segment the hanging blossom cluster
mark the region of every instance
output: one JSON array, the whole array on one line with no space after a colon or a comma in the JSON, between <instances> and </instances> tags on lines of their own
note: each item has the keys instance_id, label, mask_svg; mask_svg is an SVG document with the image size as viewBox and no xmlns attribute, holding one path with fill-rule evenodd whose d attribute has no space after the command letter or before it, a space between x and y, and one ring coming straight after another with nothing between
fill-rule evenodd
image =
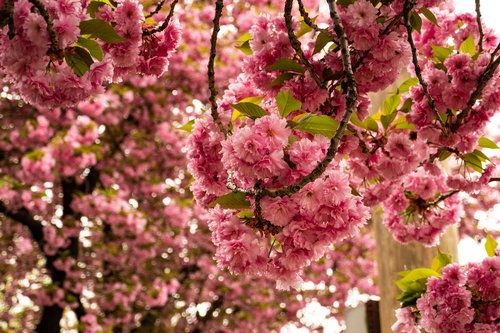
<instances>
[{"instance_id":1,"label":"hanging blossom cluster","mask_svg":"<svg viewBox=\"0 0 500 333\"><path fill-rule=\"evenodd\" d=\"M142 5L136 0L119 1L115 7L111 3L94 1L56 1L23 0L19 1L0 1L0 8L6 16L0 29L0 72L15 91L19 93L23 100L33 105L44 107L71 106L89 97L103 92L106 85L137 73L142 74L160 76L167 70L170 56L179 44L181 31L177 21L173 18L164 29L152 30L146 26ZM154 18L161 23L165 20L165 14L156 14Z\"/></svg>"},{"instance_id":2,"label":"hanging blossom cluster","mask_svg":"<svg viewBox=\"0 0 500 333\"><path fill-rule=\"evenodd\" d=\"M245 61L242 72L217 102L216 113L206 114L195 123L190 137L188 154L190 171L196 178L191 188L197 201L210 209L212 231L219 264L236 273L275 276L282 287L297 286L302 268L323 255L324 249L335 242L354 235L369 217L369 207L381 204L385 211L383 222L399 242L417 241L431 247L436 244L446 227L459 222L463 211L463 199L458 192L476 192L487 185L495 170L477 146L479 137L484 134L484 125L498 107L497 71L498 61L493 50L496 38L490 29L479 30L471 16L457 15L442 1L423 1L416 5L403 0L374 6L368 0L337 7L350 50L350 61L358 96L350 107L348 75L339 32L317 26L322 19L331 27L333 22L319 16L316 24L309 22L311 34L291 18L293 0L285 3L285 19L261 16L249 31L248 45L251 53ZM368 116L371 104L368 94L385 88L394 83L405 66L416 78L408 79L389 95L380 112ZM427 22L412 28L410 16L419 16L438 4L434 10L442 26ZM451 176L439 164L454 155L459 165ZM353 115L336 139L336 129L352 111ZM460 169L482 172L479 176L458 176ZM306 24L307 13L301 12ZM478 85L482 91L473 91Z\"/></svg>"},{"instance_id":3,"label":"hanging blossom cluster","mask_svg":"<svg viewBox=\"0 0 500 333\"><path fill-rule=\"evenodd\" d=\"M478 263L472 263L462 267L455 264L450 264L443 268L441 276L429 278L426 285L426 291L416 302L415 306L400 308L397 312L398 321L392 327L393 331L399 333L414 333L427 332L431 333L438 332L442 333L463 332L480 333L495 332L499 330L500 326L498 322L500 305L500 256L491 256Z\"/></svg>"}]
</instances>

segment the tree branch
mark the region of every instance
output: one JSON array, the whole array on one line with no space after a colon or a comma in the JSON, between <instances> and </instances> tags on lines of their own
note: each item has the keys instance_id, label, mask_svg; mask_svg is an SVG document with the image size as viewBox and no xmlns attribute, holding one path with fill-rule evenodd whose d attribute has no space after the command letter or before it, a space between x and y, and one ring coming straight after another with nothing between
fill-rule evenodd
<instances>
[{"instance_id":1,"label":"tree branch","mask_svg":"<svg viewBox=\"0 0 500 333\"><path fill-rule=\"evenodd\" d=\"M405 0L403 9L403 13L404 25L407 31L407 39L409 44L411 48L412 56L412 61L414 66L415 72L420 84L427 99L429 106L435 115L439 122L444 128L444 122L435 105L435 102L428 90L428 84L423 80L421 69L419 64L417 55L417 51L412 35L412 28L409 23L409 14L415 5L417 0Z\"/></svg>"},{"instance_id":2,"label":"tree branch","mask_svg":"<svg viewBox=\"0 0 500 333\"><path fill-rule=\"evenodd\" d=\"M479 49L478 53L482 53L483 49L484 31L483 33L481 16L480 5L480 0L475 0L475 4L476 18L477 23L479 32L479 44L478 42Z\"/></svg>"},{"instance_id":3,"label":"tree branch","mask_svg":"<svg viewBox=\"0 0 500 333\"><path fill-rule=\"evenodd\" d=\"M159 12L162 8L166 0L160 0L154 10L145 16L146 19L151 17Z\"/></svg>"},{"instance_id":4,"label":"tree branch","mask_svg":"<svg viewBox=\"0 0 500 333\"><path fill-rule=\"evenodd\" d=\"M209 100L211 105L211 114L213 119L220 131L226 138L228 133L222 123L218 113L218 106L216 101L217 93L217 89L215 85L215 71L214 66L216 54L217 42L217 35L220 29L220 19L222 15L223 5L224 7L223 0L217 0L216 2L214 19L213 20L213 29L211 37L211 42L210 55L208 65L208 82L209 86L210 94Z\"/></svg>"},{"instance_id":5,"label":"tree branch","mask_svg":"<svg viewBox=\"0 0 500 333\"><path fill-rule=\"evenodd\" d=\"M327 0L330 11L330 15L334 24L334 29L339 39L342 58L343 68L347 78L346 91L346 110L344 115L335 134L332 138L328 149L326 155L308 175L304 177L294 184L275 190L264 189L262 194L272 197L285 196L289 196L301 190L304 186L320 177L324 172L337 153L338 146L352 114L354 110L357 94L356 83L352 67L350 53L346 35L339 16L335 2L332 0ZM291 0L287 0L287 5L285 8L285 18L288 16L291 20Z\"/></svg>"},{"instance_id":6,"label":"tree branch","mask_svg":"<svg viewBox=\"0 0 500 333\"><path fill-rule=\"evenodd\" d=\"M173 16L176 4L178 3L178 0L173 0L171 6L170 5L170 10L168 15L164 22L159 26L153 29L143 31L143 37L146 37L162 31L166 29L168 26L170 21ZM159 11L163 5L164 0L162 0L161 5L159 10L157 7L158 11Z\"/></svg>"}]
</instances>

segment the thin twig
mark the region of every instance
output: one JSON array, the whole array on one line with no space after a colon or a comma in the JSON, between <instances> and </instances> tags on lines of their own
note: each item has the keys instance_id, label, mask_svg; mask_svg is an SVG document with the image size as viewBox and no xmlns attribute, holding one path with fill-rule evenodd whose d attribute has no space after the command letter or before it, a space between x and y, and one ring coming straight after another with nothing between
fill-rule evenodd
<instances>
[{"instance_id":1,"label":"thin twig","mask_svg":"<svg viewBox=\"0 0 500 333\"><path fill-rule=\"evenodd\" d=\"M211 37L211 44L209 60L208 65L208 82L210 93L209 99L211 106L211 114L213 119L220 131L226 138L228 133L222 123L218 113L218 106L216 101L217 93L217 89L215 85L215 73L214 66L216 54L217 42L217 35L220 29L220 19L222 15L223 5L224 7L223 0L217 0L216 2L214 19L213 20L213 29Z\"/></svg>"},{"instance_id":2,"label":"thin twig","mask_svg":"<svg viewBox=\"0 0 500 333\"><path fill-rule=\"evenodd\" d=\"M483 50L483 45L484 33L482 28L482 24L480 6L480 0L475 0L475 4L476 18L477 23L479 32L479 43L478 41L479 51L477 52L481 53Z\"/></svg>"},{"instance_id":3,"label":"thin twig","mask_svg":"<svg viewBox=\"0 0 500 333\"><path fill-rule=\"evenodd\" d=\"M413 65L414 65L416 75L427 99L429 106L437 118L440 124L444 127L444 122L436 107L435 102L433 98L430 94L428 90L428 84L424 81L419 63L418 62L417 51L412 35L412 28L409 23L409 14L415 5L417 0L406 0L404 4L403 11L404 26L406 27L407 33L407 39L409 44L411 48Z\"/></svg>"},{"instance_id":4,"label":"thin twig","mask_svg":"<svg viewBox=\"0 0 500 333\"><path fill-rule=\"evenodd\" d=\"M344 115L335 134L331 140L330 145L325 156L309 174L294 184L275 190L263 189L265 195L272 197L285 196L289 196L301 190L304 186L320 177L326 169L335 156L341 139L349 121L350 117L354 110L357 94L356 84L351 62L351 58L346 35L339 16L335 2L332 0L327 0L330 10L330 15L334 24L334 29L339 39L339 44L341 51L344 72L346 73L347 79L346 110ZM291 7L285 6L285 16L290 15ZM287 0L287 3L292 1Z\"/></svg>"},{"instance_id":5,"label":"thin twig","mask_svg":"<svg viewBox=\"0 0 500 333\"><path fill-rule=\"evenodd\" d=\"M170 21L173 16L176 4L178 3L178 0L173 0L171 6L170 5L170 10L168 15L164 22L159 26L153 29L149 30L144 30L143 33L143 37L149 36L162 31L166 29L168 26Z\"/></svg>"},{"instance_id":6,"label":"thin twig","mask_svg":"<svg viewBox=\"0 0 500 333\"><path fill-rule=\"evenodd\" d=\"M154 10L145 16L146 19L151 17L159 12L162 8L166 0L160 0L158 4L157 5Z\"/></svg>"}]
</instances>

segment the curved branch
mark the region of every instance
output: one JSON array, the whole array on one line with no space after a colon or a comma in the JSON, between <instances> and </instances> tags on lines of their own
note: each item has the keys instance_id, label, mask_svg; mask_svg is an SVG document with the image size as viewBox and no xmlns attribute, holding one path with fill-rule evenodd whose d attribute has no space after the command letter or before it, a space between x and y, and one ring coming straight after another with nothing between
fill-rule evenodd
<instances>
[{"instance_id":1,"label":"curved branch","mask_svg":"<svg viewBox=\"0 0 500 333\"><path fill-rule=\"evenodd\" d=\"M222 11L224 6L223 0L217 0L216 2L214 19L213 20L213 29L211 37L211 42L210 55L208 65L208 81L210 93L209 101L211 105L211 114L214 121L218 127L221 132L227 138L227 131L223 125L219 116L218 111L218 106L216 101L217 93L217 89L215 85L215 73L214 66L216 54L217 42L217 36L220 29L220 19L222 15Z\"/></svg>"},{"instance_id":2,"label":"curved branch","mask_svg":"<svg viewBox=\"0 0 500 333\"><path fill-rule=\"evenodd\" d=\"M476 18L477 23L479 32L479 40L478 44L479 48L478 53L482 53L483 49L484 32L483 32L481 16L480 5L480 0L475 0L475 4Z\"/></svg>"},{"instance_id":3,"label":"curved branch","mask_svg":"<svg viewBox=\"0 0 500 333\"><path fill-rule=\"evenodd\" d=\"M146 19L151 17L159 12L162 8L166 0L160 0L158 4L157 5L154 10L145 16Z\"/></svg>"},{"instance_id":4,"label":"curved branch","mask_svg":"<svg viewBox=\"0 0 500 333\"><path fill-rule=\"evenodd\" d=\"M170 21L173 16L176 4L178 3L178 0L173 0L172 4L171 4L169 13L167 17L163 23L159 26L153 29L143 31L143 37L151 36L152 35L156 33L160 32L164 30L168 27ZM158 11L160 10L157 7ZM160 4L163 5L163 4L164 3Z\"/></svg>"},{"instance_id":5,"label":"curved branch","mask_svg":"<svg viewBox=\"0 0 500 333\"><path fill-rule=\"evenodd\" d=\"M414 67L416 75L422 88L428 102L428 104L431 109L441 125L444 127L444 122L435 105L435 101L428 91L428 86L422 76L422 72L419 64L417 55L417 51L412 35L412 28L409 23L409 15L416 3L416 0L405 0L403 11L404 26L406 27L407 33L407 39L409 44L411 48L412 56L412 60Z\"/></svg>"},{"instance_id":6,"label":"curved branch","mask_svg":"<svg viewBox=\"0 0 500 333\"><path fill-rule=\"evenodd\" d=\"M350 53L346 35L339 16L335 2L332 0L327 0L330 11L330 15L334 24L334 29L339 39L342 58L343 68L347 78L346 91L346 110L344 115L335 134L330 141L330 145L325 156L309 174L294 184L275 190L264 189L262 194L272 197L285 196L289 196L301 190L304 186L320 177L324 172L337 153L338 146L352 114L354 110L357 97L356 83L352 67ZM285 17L291 19L291 0L287 0L287 6L285 8ZM290 26L287 22L287 27Z\"/></svg>"}]
</instances>

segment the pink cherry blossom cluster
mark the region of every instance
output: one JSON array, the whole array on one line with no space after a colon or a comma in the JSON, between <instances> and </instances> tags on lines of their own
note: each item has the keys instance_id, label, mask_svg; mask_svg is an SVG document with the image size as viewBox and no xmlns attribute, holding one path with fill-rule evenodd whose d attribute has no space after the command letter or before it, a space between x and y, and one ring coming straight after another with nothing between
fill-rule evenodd
<instances>
[{"instance_id":1,"label":"pink cherry blossom cluster","mask_svg":"<svg viewBox=\"0 0 500 333\"><path fill-rule=\"evenodd\" d=\"M443 268L441 277L432 277L428 279L425 292L417 301L415 307L405 307L397 311L398 320L392 327L394 332L417 333L424 332L440 332L444 333L461 332L482 333L499 331L500 327L498 321L499 316L500 284L500 278L498 273L500 269L500 256L493 256L485 259L479 263L471 263L464 267L452 264Z\"/></svg>"},{"instance_id":2,"label":"pink cherry blossom cluster","mask_svg":"<svg viewBox=\"0 0 500 333\"><path fill-rule=\"evenodd\" d=\"M89 1L37 1L23 0L14 2L12 8L7 8L7 1L0 6L7 13L12 24L5 25L0 30L0 70L6 79L25 101L33 105L46 107L71 106L92 96L103 92L106 85L137 73L160 76L168 69L168 60L180 42L181 28L174 18L164 29L151 33L146 29L142 5L136 0L119 1L116 8L109 3L100 2L95 13L90 13ZM83 23L95 24L93 39L86 38L88 31L81 32ZM161 23L166 19L165 14L158 14L153 17Z\"/></svg>"}]
</instances>

